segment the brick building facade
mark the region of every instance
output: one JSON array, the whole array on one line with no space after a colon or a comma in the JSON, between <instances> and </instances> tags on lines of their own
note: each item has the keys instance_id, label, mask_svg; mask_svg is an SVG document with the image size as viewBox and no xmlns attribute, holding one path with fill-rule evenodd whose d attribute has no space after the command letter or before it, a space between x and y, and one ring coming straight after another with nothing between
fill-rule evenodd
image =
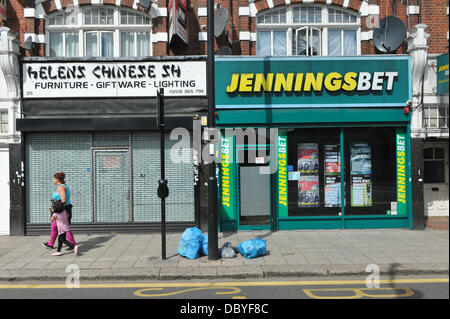
<instances>
[{"instance_id":1,"label":"brick building facade","mask_svg":"<svg viewBox=\"0 0 450 319\"><path fill-rule=\"evenodd\" d=\"M332 45L327 37L329 30L340 31L341 47L336 55L345 55L344 32L349 30L354 32L354 51L350 55L385 55L374 46L373 33L378 21L393 14L403 21L407 30L406 39L395 53L412 56L413 90L411 125L413 199L413 210L417 224L422 225L424 217L433 215L448 216L448 93L438 96L436 89L437 57L448 52L449 30L449 4L446 0L217 0L215 4L225 8L228 15L224 31L215 41L215 49L229 47L233 55L246 56L262 55L262 51L274 56L277 49L273 33L279 30L286 30L283 40L286 47L281 48L282 55L298 55L298 36L305 29L312 40L315 31L319 34L319 55L331 55ZM149 8L143 8L139 0L5 0L7 19L3 21L0 14L0 100L1 124L9 129L0 132L0 151L9 151L10 176L0 176L0 212L4 214L11 209L11 217L17 207L6 205L9 201L1 192L12 178L16 178L11 189L11 204L24 200L24 191L19 192L20 177L12 173L20 169L16 163L23 144L23 135L16 130L16 120L21 117L20 73L17 61L20 57L86 57L89 48L85 43L87 33L97 32L96 39L100 38L103 31L113 34L114 44L108 55L101 55L102 42L97 42L97 57L125 58L129 55L121 48L121 31L134 32L135 42L140 33L149 34L150 50L137 55L137 43L132 49L136 56L206 56L207 44L207 0L186 0L187 43L175 35L171 40L169 27L170 17L169 0L151 0ZM77 26L82 26L75 51L68 55L65 49L57 53L52 52L50 46L50 31L78 33ZM115 22L108 26L87 26L79 20L84 19L87 8L110 10ZM444 162L444 179L438 183L426 183L426 167ZM317 8L322 15L312 26L308 26L309 13L296 12L294 8ZM122 13L140 18L143 22L122 26L120 20ZM76 24L51 21L66 14L75 13ZM335 14L334 19L346 17L350 23L346 25L342 23L337 27L328 20L330 14ZM258 48L263 30L269 37L270 48ZM305 13L305 23L295 23L289 22L302 18ZM265 16L275 19L267 23ZM435 157L443 150L444 157ZM102 12L98 17L108 19ZM11 228L13 234L22 233ZM8 160L3 156L0 161Z\"/></svg>"},{"instance_id":2,"label":"brick building facade","mask_svg":"<svg viewBox=\"0 0 450 319\"><path fill-rule=\"evenodd\" d=\"M317 4L346 9L360 16L361 48L361 54L375 54L379 53L373 45L372 34L374 22L387 16L394 15L402 19L409 30L419 23L427 24L426 32L431 35L428 41L430 55L448 52L448 1L442 0L368 0L254 0L221 0L214 2L227 9L229 15L226 30L227 34L216 40L216 47L226 45L230 46L234 55L256 55L256 16L269 10L283 7L287 5L302 4L308 5ZM7 2L8 20L4 24L19 34L19 39L23 46L26 35L31 36L34 44L32 51L26 53L33 56L45 56L45 20L48 15L74 6L97 5L121 7L144 11L142 7L137 6L138 1L130 0L48 0L44 1L36 0L12 0ZM206 54L206 29L207 19L206 14L207 0L187 0L188 45L176 40L171 46L167 46L168 20L167 7L169 3L165 0L157 0L157 6L153 5L149 13L152 17L152 33L158 38L153 40L153 55L193 55ZM406 46L397 49L397 53L406 53Z\"/></svg>"}]
</instances>

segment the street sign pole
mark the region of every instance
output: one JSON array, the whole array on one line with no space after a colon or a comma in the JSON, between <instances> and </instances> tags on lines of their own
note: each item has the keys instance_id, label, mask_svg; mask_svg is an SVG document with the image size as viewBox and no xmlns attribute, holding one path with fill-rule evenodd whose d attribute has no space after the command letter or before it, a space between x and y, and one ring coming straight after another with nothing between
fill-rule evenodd
<instances>
[{"instance_id":1,"label":"street sign pole","mask_svg":"<svg viewBox=\"0 0 450 319\"><path fill-rule=\"evenodd\" d=\"M164 113L164 89L162 88L157 91L157 98L156 102L157 114L156 118L157 124L160 130L160 156L161 178L158 182L158 188L157 193L161 200L161 219L162 259L165 260L166 258L166 227L165 204L165 199L169 194L168 183L165 177L165 143L164 128L165 124Z\"/></svg>"},{"instance_id":2,"label":"street sign pole","mask_svg":"<svg viewBox=\"0 0 450 319\"><path fill-rule=\"evenodd\" d=\"M216 166L215 161L211 160L208 164L208 243L208 260L218 260L218 220L217 189ZM208 128L213 129L215 128L215 83L214 60L214 46L215 42L214 35L214 0L208 0L207 9L207 49L208 53L207 64L207 76L208 112ZM215 154L215 145L212 144L211 154ZM211 137L212 132L209 130L209 137ZM209 138L210 142L211 144L211 138Z\"/></svg>"}]
</instances>

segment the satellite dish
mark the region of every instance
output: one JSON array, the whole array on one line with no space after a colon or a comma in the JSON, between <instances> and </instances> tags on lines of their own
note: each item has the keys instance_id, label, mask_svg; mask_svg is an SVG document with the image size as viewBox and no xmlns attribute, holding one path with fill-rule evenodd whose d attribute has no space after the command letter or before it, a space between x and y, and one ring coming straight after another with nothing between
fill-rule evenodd
<instances>
[{"instance_id":1,"label":"satellite dish","mask_svg":"<svg viewBox=\"0 0 450 319\"><path fill-rule=\"evenodd\" d=\"M224 46L220 48L214 53L217 55L232 55L232 50L231 48L227 46Z\"/></svg>"},{"instance_id":2,"label":"satellite dish","mask_svg":"<svg viewBox=\"0 0 450 319\"><path fill-rule=\"evenodd\" d=\"M31 50L32 48L32 37L30 36L28 36L24 43L24 49L27 50Z\"/></svg>"},{"instance_id":3,"label":"satellite dish","mask_svg":"<svg viewBox=\"0 0 450 319\"><path fill-rule=\"evenodd\" d=\"M406 37L406 29L405 25L401 19L395 16L388 16L379 21L379 28L376 28L373 33L373 40L376 47L379 51L388 53L393 52L398 49Z\"/></svg>"},{"instance_id":4,"label":"satellite dish","mask_svg":"<svg viewBox=\"0 0 450 319\"><path fill-rule=\"evenodd\" d=\"M142 0L142 5L143 7L148 9L150 5L151 1L152 0Z\"/></svg>"},{"instance_id":5,"label":"satellite dish","mask_svg":"<svg viewBox=\"0 0 450 319\"><path fill-rule=\"evenodd\" d=\"M214 15L214 33L215 37L219 37L224 31L227 22L228 14L227 10L223 7L219 7Z\"/></svg>"}]
</instances>

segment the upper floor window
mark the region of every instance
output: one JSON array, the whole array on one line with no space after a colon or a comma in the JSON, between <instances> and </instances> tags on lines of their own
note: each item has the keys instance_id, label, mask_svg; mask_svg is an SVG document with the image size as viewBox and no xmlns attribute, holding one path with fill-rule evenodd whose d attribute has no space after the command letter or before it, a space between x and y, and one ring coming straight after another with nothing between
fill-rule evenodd
<instances>
[{"instance_id":1,"label":"upper floor window","mask_svg":"<svg viewBox=\"0 0 450 319\"><path fill-rule=\"evenodd\" d=\"M354 14L340 9L330 8L323 6L318 6L298 5L296 6L290 6L261 13L257 18L257 55L303 55L307 56L322 55L336 56L351 55L356 55L360 54L359 34L360 30L360 20L358 16Z\"/></svg>"},{"instance_id":2,"label":"upper floor window","mask_svg":"<svg viewBox=\"0 0 450 319\"><path fill-rule=\"evenodd\" d=\"M54 14L48 18L46 31L47 52L47 56L64 57L142 57L151 55L151 21L150 16L128 9L121 9L113 7L102 7L84 6L74 11L65 11Z\"/></svg>"},{"instance_id":3,"label":"upper floor window","mask_svg":"<svg viewBox=\"0 0 450 319\"><path fill-rule=\"evenodd\" d=\"M0 111L0 133L8 133L8 112L6 111Z\"/></svg>"},{"instance_id":4,"label":"upper floor window","mask_svg":"<svg viewBox=\"0 0 450 319\"><path fill-rule=\"evenodd\" d=\"M449 110L448 106L443 106L425 105L423 108L423 119L425 127L431 129L449 129L448 123L449 115L448 109Z\"/></svg>"}]
</instances>

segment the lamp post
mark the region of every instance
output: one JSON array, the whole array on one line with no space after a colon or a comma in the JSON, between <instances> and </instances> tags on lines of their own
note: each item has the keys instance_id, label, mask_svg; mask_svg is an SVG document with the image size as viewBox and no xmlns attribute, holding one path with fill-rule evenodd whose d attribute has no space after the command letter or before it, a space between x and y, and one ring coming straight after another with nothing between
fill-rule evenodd
<instances>
[{"instance_id":1,"label":"lamp post","mask_svg":"<svg viewBox=\"0 0 450 319\"><path fill-rule=\"evenodd\" d=\"M216 166L215 161L211 160L208 164L208 260L218 260L218 217L217 198L218 194L217 189ZM207 83L208 105L208 129L215 129L215 90L214 55L214 46L215 42L214 35L214 0L208 0L207 7L207 60ZM211 155L215 153L215 145L212 143ZM211 137L212 131L209 131L209 137ZM211 144L211 138L209 138L210 142Z\"/></svg>"},{"instance_id":2,"label":"lamp post","mask_svg":"<svg viewBox=\"0 0 450 319\"><path fill-rule=\"evenodd\" d=\"M165 198L169 195L168 182L165 178L165 143L164 128L165 124L164 111L164 89L162 88L157 90L157 98L156 103L157 115L156 117L157 125L160 130L160 156L161 174L161 178L158 182L157 196L161 198L161 239L162 259L165 260L166 258L166 219Z\"/></svg>"}]
</instances>

